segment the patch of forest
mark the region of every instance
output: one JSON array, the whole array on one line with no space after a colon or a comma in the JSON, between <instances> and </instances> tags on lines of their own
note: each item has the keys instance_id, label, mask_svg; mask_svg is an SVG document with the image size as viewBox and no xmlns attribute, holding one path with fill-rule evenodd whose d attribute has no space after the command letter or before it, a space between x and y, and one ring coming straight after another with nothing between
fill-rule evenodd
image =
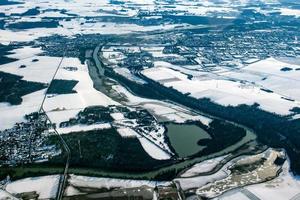
<instances>
[{"instance_id":1,"label":"patch of forest","mask_svg":"<svg viewBox=\"0 0 300 200\"><path fill-rule=\"evenodd\" d=\"M21 79L24 77L2 72L0 72L0 102L7 102L11 104L12 105L18 105L22 103L22 96L32 93L45 88L47 87L47 85L42 83L27 81Z\"/></svg>"},{"instance_id":2,"label":"patch of forest","mask_svg":"<svg viewBox=\"0 0 300 200\"><path fill-rule=\"evenodd\" d=\"M17 59L7 57L7 55L13 54L8 51L10 51L14 49L15 49L15 47L11 45L6 45L0 44L0 65L9 63L15 61L17 61ZM1 28L1 19L0 21L0 30Z\"/></svg>"},{"instance_id":3,"label":"patch of forest","mask_svg":"<svg viewBox=\"0 0 300 200\"><path fill-rule=\"evenodd\" d=\"M7 27L7 28L12 29L19 29L24 30L24 29L41 28L57 28L59 26L59 22L57 21L53 21L53 20L51 21L46 21L30 22L21 22L10 24Z\"/></svg>"},{"instance_id":4,"label":"patch of forest","mask_svg":"<svg viewBox=\"0 0 300 200\"><path fill-rule=\"evenodd\" d=\"M209 126L202 125L201 128L203 128L206 132L210 134L211 138L212 139L202 139L198 141L198 144L202 146L207 146L202 151L197 154L197 156L201 156L206 155L220 151L238 142L243 139L246 135L246 131L242 128L230 123L226 122L222 120L218 120L214 119L209 125Z\"/></svg>"},{"instance_id":5,"label":"patch of forest","mask_svg":"<svg viewBox=\"0 0 300 200\"><path fill-rule=\"evenodd\" d=\"M153 170L164 166L172 164L175 160L157 160L152 158L145 151L137 138L122 138L115 129L106 129L102 130L96 130L85 132L71 133L62 136L68 145L72 153L70 163L70 167L83 168L87 167L90 168L98 168L103 170L125 172L141 172ZM50 160L50 164L64 164L65 160L63 157L59 156ZM55 144L59 143L59 137L54 136L49 140L51 144Z\"/></svg>"},{"instance_id":6,"label":"patch of forest","mask_svg":"<svg viewBox=\"0 0 300 200\"><path fill-rule=\"evenodd\" d=\"M51 83L47 91L47 94L69 94L76 93L76 91L72 89L77 85L78 81L76 80L66 80L54 79Z\"/></svg>"}]
</instances>

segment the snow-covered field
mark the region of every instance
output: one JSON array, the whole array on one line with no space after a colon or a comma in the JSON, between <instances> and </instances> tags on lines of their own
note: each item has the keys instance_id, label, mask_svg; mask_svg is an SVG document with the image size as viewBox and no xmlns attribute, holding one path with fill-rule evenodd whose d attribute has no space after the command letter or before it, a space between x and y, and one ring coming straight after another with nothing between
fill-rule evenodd
<instances>
[{"instance_id":1,"label":"snow-covered field","mask_svg":"<svg viewBox=\"0 0 300 200\"><path fill-rule=\"evenodd\" d=\"M169 159L173 153L171 151L168 145L165 141L165 128L159 124L155 123L150 126L155 126L155 128L150 131L147 129L150 127L145 126L139 127L139 126L136 122L136 120L130 120L126 119L124 120L114 122L114 126L118 128L117 129L119 133L122 137L137 137L139 140L141 144L144 149L152 158L160 160Z\"/></svg>"},{"instance_id":2,"label":"snow-covered field","mask_svg":"<svg viewBox=\"0 0 300 200\"><path fill-rule=\"evenodd\" d=\"M13 106L8 103L0 103L0 122L1 120L0 126L0 130L8 129L13 127L16 123L24 122L25 120L24 116L33 112L35 112L39 111L46 89L44 89L24 96L22 97L23 101L22 101L21 105L13 105Z\"/></svg>"},{"instance_id":3,"label":"snow-covered field","mask_svg":"<svg viewBox=\"0 0 300 200\"><path fill-rule=\"evenodd\" d=\"M30 46L26 46L22 47L11 51L9 52L13 54L7 55L7 57L12 58L18 59L20 60L28 58L34 58L34 56L36 56L44 52L40 49L42 48L34 48ZM53 63L54 65L53 61L55 60L53 60L52 59L51 64Z\"/></svg>"},{"instance_id":4,"label":"snow-covered field","mask_svg":"<svg viewBox=\"0 0 300 200\"><path fill-rule=\"evenodd\" d=\"M7 25L22 22L38 22L48 18L70 18L70 20L59 20L59 26L48 28L32 28L25 30L9 30L11 29L0 30L0 42L21 41L31 41L41 37L57 34L65 36L71 36L82 33L88 34L92 33L111 34L124 34L136 32L140 32L168 30L185 27L192 27L192 25L183 24L165 23L158 25L153 25L149 24L145 26L128 21L128 23L116 23L113 21L103 21L95 19L91 20L86 17L133 17L138 16L140 12L173 12L177 15L204 16L216 16L229 19L233 19L241 13L239 6L244 6L250 3L244 0L238 1L224 1L217 3L210 1L202 1L200 2L184 0L178 1L176 5L170 7L163 1L155 0L151 1L127 0L121 0L120 3L114 3L108 0L97 1L89 0L71 0L67 2L58 0L46 0L38 2L38 9L36 0L19 0L24 4L18 5L5 5L1 6L1 12L10 17L7 21ZM285 8L279 11L284 15L292 15L299 16L298 10ZM35 7L39 12L34 14L25 15L21 17L19 16ZM159 19L161 15L145 17L146 19ZM269 3L269 0L264 3Z\"/></svg>"},{"instance_id":5,"label":"snow-covered field","mask_svg":"<svg viewBox=\"0 0 300 200\"><path fill-rule=\"evenodd\" d=\"M300 81L298 77L300 76L300 70L299 72L300 65L285 63L287 62L280 61L274 58L269 58L249 65L240 70L231 72L222 73L222 75L251 82L255 82L255 84L271 90L278 94L294 100L300 101ZM281 71L285 68L289 68L289 71Z\"/></svg>"},{"instance_id":6,"label":"snow-covered field","mask_svg":"<svg viewBox=\"0 0 300 200\"><path fill-rule=\"evenodd\" d=\"M9 63L8 64L0 65L0 71L17 75L22 76L23 76L23 80L38 82L45 83L49 83L52 79L57 68L60 62L61 58L56 57L40 56L35 56L27 58L24 59ZM18 54L18 52L16 56L10 56L13 57L17 57L24 56L24 53ZM27 66L24 68L20 68L21 64ZM30 49L31 50L35 51L36 50ZM30 54L27 55L31 55L31 52ZM37 61L34 60L37 59Z\"/></svg>"},{"instance_id":7,"label":"snow-covered field","mask_svg":"<svg viewBox=\"0 0 300 200\"><path fill-rule=\"evenodd\" d=\"M280 11L282 15L292 16L299 17L300 17L300 10L296 9L285 8L281 8Z\"/></svg>"},{"instance_id":8,"label":"snow-covered field","mask_svg":"<svg viewBox=\"0 0 300 200\"><path fill-rule=\"evenodd\" d=\"M181 106L166 102L143 98L135 96L128 91L127 89L120 85L114 85L113 88L116 92L128 100L124 104L135 107L141 107L146 109L152 113L152 114L158 118L162 118L159 120L166 121L170 121L178 123L183 123L189 120L195 121L199 121L204 124L208 126L208 124L213 120L209 118L195 113L194 113L187 109Z\"/></svg>"},{"instance_id":9,"label":"snow-covered field","mask_svg":"<svg viewBox=\"0 0 300 200\"><path fill-rule=\"evenodd\" d=\"M180 185L183 190L196 190L198 194L204 195L211 198L217 196L217 195L234 188L241 187L244 185L253 184L261 181L266 177L272 177L274 172L279 170L279 166L275 165L274 161L281 152L273 149L269 149L264 152L256 155L248 156L240 156L231 160L224 165L218 171L213 174L209 175L201 175L197 176L197 173L204 171L208 171L213 169L219 159L223 159L222 157L216 158L217 160L212 159L211 161L204 161L201 163L197 164L185 173L183 174L186 175L175 179ZM266 158L266 160L263 164L256 166L256 168L251 171L244 173L242 177L240 173L232 172L231 169L235 166L246 164L251 164L262 158Z\"/></svg>"},{"instance_id":10,"label":"snow-covered field","mask_svg":"<svg viewBox=\"0 0 300 200\"><path fill-rule=\"evenodd\" d=\"M247 191L248 190L257 196L262 200L273 199L273 200L286 199L291 199L297 195L300 196L300 181L299 177L297 177L293 176L289 170L290 170L289 162L287 161L286 161L282 169L283 170L279 177L271 181L262 184L254 185L246 187Z\"/></svg>"},{"instance_id":11,"label":"snow-covered field","mask_svg":"<svg viewBox=\"0 0 300 200\"><path fill-rule=\"evenodd\" d=\"M126 138L133 137L137 137L137 133L133 130L131 128L125 127L127 128L121 128L117 129L118 133L123 137Z\"/></svg>"},{"instance_id":12,"label":"snow-covered field","mask_svg":"<svg viewBox=\"0 0 300 200\"><path fill-rule=\"evenodd\" d=\"M133 188L137 187L146 186L153 188L160 185L162 186L166 186L171 184L171 182L158 182L154 181L138 180L115 179L111 178L100 178L83 176L71 175L70 176L69 180L68 178L69 186L66 191L68 196L72 196L80 194L81 193L74 188L78 187L89 188L99 189L104 188L108 189L117 188Z\"/></svg>"},{"instance_id":13,"label":"snow-covered field","mask_svg":"<svg viewBox=\"0 0 300 200\"><path fill-rule=\"evenodd\" d=\"M223 160L227 157L227 155L225 156L217 157L212 159L206 160L194 165L189 169L179 176L182 177L192 177L202 173L208 172L212 170Z\"/></svg>"},{"instance_id":14,"label":"snow-covered field","mask_svg":"<svg viewBox=\"0 0 300 200\"><path fill-rule=\"evenodd\" d=\"M77 113L87 107L92 106L99 106L118 105L118 103L114 101L102 93L93 88L93 83L89 75L88 68L86 64L81 64L78 58L64 58L56 75L54 79L69 80L74 80L79 81L74 88L76 93L69 94L51 95L47 95L43 108L47 113L50 119L57 124L60 124L61 122L68 121L71 117L75 117ZM77 69L74 71L68 70L68 67L73 67ZM74 131L78 130L84 127L74 127ZM73 127L66 128L67 132ZM89 129L87 126L83 129ZM63 129L61 131L65 132Z\"/></svg>"},{"instance_id":15,"label":"snow-covered field","mask_svg":"<svg viewBox=\"0 0 300 200\"><path fill-rule=\"evenodd\" d=\"M42 51L39 49L28 47L18 49L14 50L10 57L15 58L19 58L20 60L6 64L0 66L0 71L16 75L23 76L22 80L38 82L45 83L49 84L60 62L61 58L55 57L39 56L35 56ZM19 123L24 121L24 115L27 114L38 111L42 103L46 90L45 89L26 95L22 97L22 103L19 105L11 105L7 103L0 103L0 130L12 128L15 123ZM20 68L21 65L26 65L26 68Z\"/></svg>"},{"instance_id":16,"label":"snow-covered field","mask_svg":"<svg viewBox=\"0 0 300 200\"><path fill-rule=\"evenodd\" d=\"M5 200L19 200L13 196L6 191L1 189L0 190L0 199Z\"/></svg>"},{"instance_id":17,"label":"snow-covered field","mask_svg":"<svg viewBox=\"0 0 300 200\"><path fill-rule=\"evenodd\" d=\"M145 186L154 187L158 185L164 185L171 184L168 182L158 182L154 181L138 180L118 179L108 178L104 178L90 177L84 176L70 175L70 177L67 181L74 186L82 187L99 188L105 188L109 189L114 188L126 188L139 187L145 185Z\"/></svg>"},{"instance_id":18,"label":"snow-covered field","mask_svg":"<svg viewBox=\"0 0 300 200\"><path fill-rule=\"evenodd\" d=\"M283 115L291 114L290 109L291 109L300 105L298 100L300 92L298 90L299 80L296 78L300 72L295 70L300 67L299 66L283 63L271 58L264 61L258 62L250 65L241 70L242 74L237 71L224 73L220 73L218 77L212 75L208 72L205 74L201 72L202 76L196 77L190 80L186 75L177 70L175 71L173 65L165 62L161 62L154 68L150 68L143 71L142 73L149 78L158 82L167 87L171 87L184 94L188 94L193 97L198 99L203 98L209 98L216 103L227 106L228 105L236 106L242 104L251 105L255 103L259 104L261 109ZM291 67L292 71L282 71L281 69L286 66ZM273 93L263 90L267 88L274 89ZM249 76L248 71L250 71L255 75ZM296 101L287 100L294 97ZM291 80L294 86L290 88ZM268 77L263 80L266 75ZM254 76L257 80L253 80ZM260 81L257 77L261 77ZM257 84L253 83L253 82L257 81ZM239 73L238 76L234 74Z\"/></svg>"},{"instance_id":19,"label":"snow-covered field","mask_svg":"<svg viewBox=\"0 0 300 200\"><path fill-rule=\"evenodd\" d=\"M50 176L46 176L30 178L27 178L15 181L12 182L7 184L5 188L6 191L12 194L20 194L28 192L35 192L39 195L38 198L41 199L55 199L58 188L60 176L58 175L52 175Z\"/></svg>"},{"instance_id":20,"label":"snow-covered field","mask_svg":"<svg viewBox=\"0 0 300 200\"><path fill-rule=\"evenodd\" d=\"M147 139L144 137L138 136L138 138L142 146L147 153L153 158L159 160L163 160L170 159L170 154L162 150L162 149L155 145Z\"/></svg>"},{"instance_id":21,"label":"snow-covered field","mask_svg":"<svg viewBox=\"0 0 300 200\"><path fill-rule=\"evenodd\" d=\"M299 177L293 176L289 170L290 168L289 163L290 162L286 161L282 168L281 174L276 178L274 180L259 184L257 184L245 187L241 190L241 189L234 190L230 192L224 194L214 199L217 200L230 200L228 199L237 200L249 200L253 199L253 196L261 200L271 200L269 199L275 200L294 199L298 199L300 195L300 181ZM247 191L246 193L242 190L244 189ZM248 194L248 196L244 194ZM243 196L243 198L240 197Z\"/></svg>"},{"instance_id":22,"label":"snow-covered field","mask_svg":"<svg viewBox=\"0 0 300 200\"><path fill-rule=\"evenodd\" d=\"M76 125L68 127L58 128L55 129L61 134L65 134L77 132L85 132L93 130L97 130L110 129L111 127L112 126L108 123L104 123L100 124L84 125Z\"/></svg>"},{"instance_id":23,"label":"snow-covered field","mask_svg":"<svg viewBox=\"0 0 300 200\"><path fill-rule=\"evenodd\" d=\"M99 1L91 1L73 0L66 2L57 0L51 1L38 1L38 8L39 12L35 15L23 16L22 18L12 15L19 15L33 8L37 8L35 0L22 0L19 2L23 2L22 6L18 5L7 5L1 6L1 12L12 17L7 22L7 24L13 24L19 22L38 22L46 18L57 18L62 17L66 18L76 16L78 17L68 20L59 20L59 27L43 28L32 28L25 30L9 30L11 29L0 30L0 42L21 41L31 41L46 36L57 34L65 36L72 36L83 32L86 34L94 33L109 34L124 34L136 32L143 32L159 30L170 30L175 28L179 25L175 24L167 23L159 25L150 25L144 26L130 22L126 23L118 23L107 21L88 20L84 17L132 17L138 15L139 10L150 10L154 11L158 8L168 10L168 8L163 6L157 5L155 1L146 3L138 1L134 2L124 1L124 4L114 4L107 0ZM210 12L210 8L201 7L199 10L197 6L194 6L193 13L205 13ZM175 9L179 12L183 12L189 4ZM212 10L216 12L219 10L222 12L228 10L220 7ZM131 7L135 4L135 8Z\"/></svg>"},{"instance_id":24,"label":"snow-covered field","mask_svg":"<svg viewBox=\"0 0 300 200\"><path fill-rule=\"evenodd\" d=\"M185 190L194 189L199 188L210 183L212 183L218 180L220 180L224 179L230 175L230 171L227 168L232 165L232 162L227 162L220 170L215 173L211 175L203 176L199 176L183 178L178 178L174 180L178 182L179 182L182 189Z\"/></svg>"}]
</instances>

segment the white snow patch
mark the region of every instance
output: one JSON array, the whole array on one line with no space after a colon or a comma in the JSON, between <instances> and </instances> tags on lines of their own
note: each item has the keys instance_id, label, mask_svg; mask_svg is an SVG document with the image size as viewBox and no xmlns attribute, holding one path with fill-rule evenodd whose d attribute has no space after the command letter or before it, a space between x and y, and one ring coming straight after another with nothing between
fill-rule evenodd
<instances>
[{"instance_id":1,"label":"white snow patch","mask_svg":"<svg viewBox=\"0 0 300 200\"><path fill-rule=\"evenodd\" d=\"M13 196L6 191L1 189L0 190L0 199L5 200L19 200Z\"/></svg>"},{"instance_id":2,"label":"white snow patch","mask_svg":"<svg viewBox=\"0 0 300 200\"><path fill-rule=\"evenodd\" d=\"M57 57L39 56L35 56L33 57L27 58L13 62L7 64L1 65L0 66L0 71L17 75L22 76L23 76L23 80L38 82L45 83L49 83L52 79L57 68L61 60L61 58ZM20 68L21 64L27 66L24 68ZM37 59L36 63L33 59Z\"/></svg>"},{"instance_id":3,"label":"white snow patch","mask_svg":"<svg viewBox=\"0 0 300 200\"><path fill-rule=\"evenodd\" d=\"M104 123L102 124L85 125L76 125L68 127L60 128L56 128L57 132L61 134L65 134L77 132L85 132L93 130L100 130L107 129L111 128L111 127L110 123Z\"/></svg>"},{"instance_id":4,"label":"white snow patch","mask_svg":"<svg viewBox=\"0 0 300 200\"><path fill-rule=\"evenodd\" d=\"M112 113L110 114L112 118L116 121L122 120L126 118L124 117L123 113Z\"/></svg>"},{"instance_id":5,"label":"white snow patch","mask_svg":"<svg viewBox=\"0 0 300 200\"><path fill-rule=\"evenodd\" d=\"M157 146L155 145L147 139L143 137L139 136L138 138L142 146L147 153L153 158L159 160L163 160L170 159L171 157L170 155Z\"/></svg>"},{"instance_id":6,"label":"white snow patch","mask_svg":"<svg viewBox=\"0 0 300 200\"><path fill-rule=\"evenodd\" d=\"M135 131L130 128L126 127L125 128L121 128L117 129L118 133L124 138L132 137L136 137L137 135Z\"/></svg>"},{"instance_id":7,"label":"white snow patch","mask_svg":"<svg viewBox=\"0 0 300 200\"><path fill-rule=\"evenodd\" d=\"M16 123L25 122L25 118L23 117L27 114L31 114L30 113L39 111L46 89L45 89L26 95L22 97L23 102L19 105L11 105L8 103L0 103L0 130L8 129L13 127Z\"/></svg>"},{"instance_id":8,"label":"white snow patch","mask_svg":"<svg viewBox=\"0 0 300 200\"><path fill-rule=\"evenodd\" d=\"M282 8L280 9L281 15L291 16L300 17L300 10L296 9L284 8Z\"/></svg>"},{"instance_id":9,"label":"white snow patch","mask_svg":"<svg viewBox=\"0 0 300 200\"><path fill-rule=\"evenodd\" d=\"M213 101L219 104L227 106L228 105L236 106L241 104L245 104L250 105L254 104L255 102L259 104L262 109L284 115L290 114L290 109L298 106L298 102L289 101L283 98L283 96L275 93L271 93L261 90L261 88L251 83L245 83L231 80L227 79L194 79L190 80L186 78L186 76L179 72L173 70L162 67L153 68L147 69L142 72L147 77L159 82L167 87L172 87L183 94L187 94L195 98L209 98Z\"/></svg>"},{"instance_id":10,"label":"white snow patch","mask_svg":"<svg viewBox=\"0 0 300 200\"><path fill-rule=\"evenodd\" d=\"M7 184L6 189L9 193L16 194L18 194L28 192L34 192L34 191L39 195L39 199L55 199L58 188L60 176L58 175L52 175L50 176L46 176L30 178L27 178L11 182L11 183Z\"/></svg>"},{"instance_id":11,"label":"white snow patch","mask_svg":"<svg viewBox=\"0 0 300 200\"><path fill-rule=\"evenodd\" d=\"M300 181L298 177L293 176L289 170L290 166L288 161L286 161L282 169L283 170L279 177L271 181L265 183L248 186L245 188L254 194L262 200L267 200L271 199L275 200L288 199L292 199L294 196L299 195L300 197Z\"/></svg>"},{"instance_id":12,"label":"white snow patch","mask_svg":"<svg viewBox=\"0 0 300 200\"><path fill-rule=\"evenodd\" d=\"M55 79L71 80L75 80L79 81L74 89L77 93L57 95L48 95L46 100L44 106L45 111L52 111L58 109L72 110L77 109L82 109L91 106L95 106L99 105L103 106L114 105L118 105L118 103L114 101L102 93L98 91L93 87L93 83L88 71L86 64L81 64L77 58L64 58L64 59L56 76ZM78 69L75 71L71 71L64 69L67 67L75 67Z\"/></svg>"},{"instance_id":13,"label":"white snow patch","mask_svg":"<svg viewBox=\"0 0 300 200\"><path fill-rule=\"evenodd\" d=\"M12 58L19 59L19 60L33 57L38 55L39 54L43 53L44 52L40 49L42 48L35 48L28 46L24 46L24 47L12 50L12 51L9 52L13 54L8 55L6 56Z\"/></svg>"},{"instance_id":14,"label":"white snow patch","mask_svg":"<svg viewBox=\"0 0 300 200\"><path fill-rule=\"evenodd\" d=\"M84 176L70 175L70 177L69 181L72 186L82 187L95 188L99 188L97 189L104 188L110 189L115 188L130 188L139 187L143 186L154 187L157 185L168 185L171 183L169 182L158 182L154 181L138 180L118 179L110 178L106 178L88 177Z\"/></svg>"},{"instance_id":15,"label":"white snow patch","mask_svg":"<svg viewBox=\"0 0 300 200\"><path fill-rule=\"evenodd\" d=\"M181 176L182 177L190 177L195 176L202 173L208 172L212 170L223 160L228 156L220 156L222 157L217 157L212 159L206 160L194 165L188 170L184 172Z\"/></svg>"}]
</instances>

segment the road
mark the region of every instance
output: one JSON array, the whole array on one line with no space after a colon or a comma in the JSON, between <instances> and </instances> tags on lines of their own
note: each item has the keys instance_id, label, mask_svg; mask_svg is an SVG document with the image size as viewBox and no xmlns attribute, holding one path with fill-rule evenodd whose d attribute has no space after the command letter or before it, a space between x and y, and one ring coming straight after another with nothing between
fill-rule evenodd
<instances>
[{"instance_id":1,"label":"road","mask_svg":"<svg viewBox=\"0 0 300 200\"><path fill-rule=\"evenodd\" d=\"M66 155L66 163L64 169L63 175L60 178L57 195L56 198L57 200L61 200L63 197L64 191L66 184L67 177L68 173L69 165L71 154L70 150L67 144L63 138L58 132L55 128L53 128L54 132L59 138L62 145L65 151ZM53 124L47 114L43 108L45 101L47 97L47 92L50 86L52 81L54 80L61 65L63 61L64 57L65 56L63 56L50 82L46 92L45 93L44 97L39 110L39 113L44 113L47 119L50 123L51 124Z\"/></svg>"},{"instance_id":2,"label":"road","mask_svg":"<svg viewBox=\"0 0 300 200\"><path fill-rule=\"evenodd\" d=\"M63 197L64 192L66 184L68 173L69 165L71 156L71 152L67 144L63 138L58 132L56 129L53 129L55 134L59 137L60 140L62 145L63 145L66 155L66 163L64 169L64 171L61 177L60 178L56 200L61 200ZM44 112L47 119L50 123L51 124L53 124L50 119L47 115L45 111L42 108L42 112Z\"/></svg>"}]
</instances>

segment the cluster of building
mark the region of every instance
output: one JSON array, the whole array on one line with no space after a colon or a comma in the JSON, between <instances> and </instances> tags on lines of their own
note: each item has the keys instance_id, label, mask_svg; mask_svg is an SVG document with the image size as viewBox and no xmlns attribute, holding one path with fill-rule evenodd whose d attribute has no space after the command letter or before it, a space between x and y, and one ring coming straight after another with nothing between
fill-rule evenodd
<instances>
[{"instance_id":1,"label":"cluster of building","mask_svg":"<svg viewBox=\"0 0 300 200\"><path fill-rule=\"evenodd\" d=\"M180 55L188 56L192 58L204 68L220 66L234 67L240 64L250 64L256 61L264 59L268 57L293 57L300 56L300 44L296 35L300 37L299 33L287 34L285 31L281 30L269 32L265 30L265 31L235 32L227 31L229 32L217 32L199 35L194 35L191 37L186 36L180 42L183 47L179 48L178 53Z\"/></svg>"},{"instance_id":2,"label":"cluster of building","mask_svg":"<svg viewBox=\"0 0 300 200\"><path fill-rule=\"evenodd\" d=\"M47 121L47 117L43 114L33 113L25 116L26 120L25 122L17 123L13 128L0 131L0 166L15 166L20 164L24 164L36 162L42 162L46 161L50 158L61 153L61 150L56 147L56 145L47 145L46 141L51 134L49 131L50 125L51 124Z\"/></svg>"}]
</instances>

